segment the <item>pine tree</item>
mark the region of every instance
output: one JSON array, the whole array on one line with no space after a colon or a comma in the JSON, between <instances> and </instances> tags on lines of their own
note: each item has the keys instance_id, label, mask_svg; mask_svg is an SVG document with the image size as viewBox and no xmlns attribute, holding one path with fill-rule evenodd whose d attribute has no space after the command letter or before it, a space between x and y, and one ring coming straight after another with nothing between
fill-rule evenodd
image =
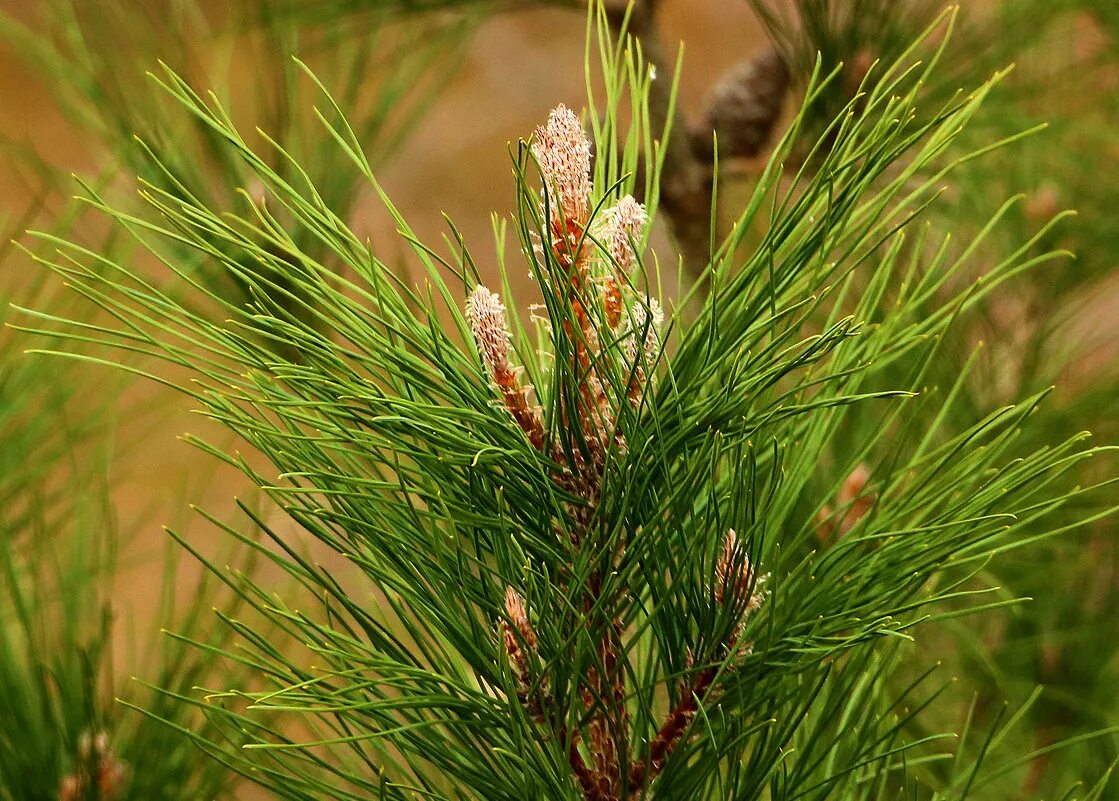
<instances>
[{"instance_id":1,"label":"pine tree","mask_svg":"<svg viewBox=\"0 0 1119 801\"><path fill-rule=\"evenodd\" d=\"M975 258L997 239L1002 212L958 249L938 224L939 186L971 162L1018 137L963 148L1002 76L929 106L925 93L942 69L950 14L883 68L799 154L815 105L831 101L843 73L815 68L801 109L777 144L727 238L710 237L700 280L674 298L646 241L659 209L673 118L650 107L651 70L631 40L613 44L618 20L599 10L587 17L591 49L602 57L602 77L588 73L588 109L559 109L512 155L516 203L509 253L507 222L495 218L497 260L505 271L529 269L541 294L528 326L505 286L486 286L467 245L452 228L445 253L420 242L382 191L379 195L426 274L421 286L405 282L360 239L280 142L264 155L248 145L224 107L167 68L158 82L261 186L268 199L244 214L144 181L145 212L119 209L90 189L87 200L184 282L181 252L227 271L247 288L243 303L195 282L215 317L127 262L47 234L39 238L58 250L33 253L116 323L37 314L39 334L110 347L110 359L162 382L173 381L138 357L154 357L191 373L180 388L272 465L198 443L239 469L315 542L306 553L280 527L245 507L266 541L220 523L230 538L286 572L296 589L207 566L277 631L224 616L231 638L221 657L252 669L256 682L186 698L246 749L195 730L202 748L282 798L759 798L969 797L1009 769L979 765L1010 729L996 727L972 749L973 734L914 736L942 689L931 668L902 683L914 660L905 643L938 642L932 622L1012 604L983 582L991 561L1107 512L1108 475L1080 487L1070 480L1111 453L1076 434L1055 442L1030 433L1043 391L969 418L968 368L941 375L937 360L999 287L1064 256L1043 247L1053 222L984 265ZM320 119L353 172L380 191L362 142L322 83L306 71L330 111ZM167 174L164 151L149 145L150 172Z\"/></svg>"}]
</instances>

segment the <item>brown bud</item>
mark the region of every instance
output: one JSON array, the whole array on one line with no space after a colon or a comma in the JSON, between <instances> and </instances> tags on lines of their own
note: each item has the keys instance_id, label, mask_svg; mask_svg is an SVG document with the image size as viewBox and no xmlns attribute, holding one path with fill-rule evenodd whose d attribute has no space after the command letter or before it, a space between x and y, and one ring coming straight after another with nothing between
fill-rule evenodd
<instances>
[{"instance_id":1,"label":"brown bud","mask_svg":"<svg viewBox=\"0 0 1119 801\"><path fill-rule=\"evenodd\" d=\"M520 384L517 371L510 361L510 331L501 298L483 285L478 285L467 299L465 313L478 349L491 378L500 391L506 408L536 448L541 449L544 435L541 410L528 402L528 388Z\"/></svg>"},{"instance_id":2,"label":"brown bud","mask_svg":"<svg viewBox=\"0 0 1119 801\"><path fill-rule=\"evenodd\" d=\"M505 599L505 607L510 620L520 633L525 644L531 649L536 649L537 639L534 631L528 619L524 598L511 586L506 588Z\"/></svg>"},{"instance_id":3,"label":"brown bud","mask_svg":"<svg viewBox=\"0 0 1119 801\"><path fill-rule=\"evenodd\" d=\"M647 224L647 213L645 207L634 199L632 195L626 195L603 213L604 221L601 235L611 262L610 266L614 272L624 276L630 271L635 263L636 259L632 244L638 240L642 229Z\"/></svg>"},{"instance_id":4,"label":"brown bud","mask_svg":"<svg viewBox=\"0 0 1119 801\"><path fill-rule=\"evenodd\" d=\"M509 619L500 621L498 628L510 660L516 681L516 694L523 706L535 720L542 721L547 701L538 691L533 689L531 662L536 659L537 637L529 621L524 598L511 587L507 587L505 593L505 610Z\"/></svg>"},{"instance_id":5,"label":"brown bud","mask_svg":"<svg viewBox=\"0 0 1119 801\"><path fill-rule=\"evenodd\" d=\"M663 319L663 311L655 299L647 297L644 303L636 303L632 310L632 326L623 342L627 365L631 371L631 379L627 389L627 395L633 405L637 406L641 402L647 382L653 379L653 371L660 346L659 334Z\"/></svg>"},{"instance_id":6,"label":"brown bud","mask_svg":"<svg viewBox=\"0 0 1119 801\"><path fill-rule=\"evenodd\" d=\"M756 582L750 561L741 550L735 531L729 528L724 541L724 547L716 566L715 598L718 603L741 598L753 589L752 585L761 583L764 579L760 579ZM748 612L760 605L761 597L755 593L748 602Z\"/></svg>"},{"instance_id":7,"label":"brown bud","mask_svg":"<svg viewBox=\"0 0 1119 801\"><path fill-rule=\"evenodd\" d=\"M591 189L590 171L591 165L591 150L589 140L577 115L561 104L551 112L547 124L537 127L532 151L539 164L546 190L551 196L550 208L553 228L558 232L577 230L585 225L588 217Z\"/></svg>"},{"instance_id":8,"label":"brown bud","mask_svg":"<svg viewBox=\"0 0 1119 801\"><path fill-rule=\"evenodd\" d=\"M869 478L869 471L867 467L864 463L859 463L852 471L845 480L838 493L838 501L842 504L848 503L862 495Z\"/></svg>"},{"instance_id":9,"label":"brown bud","mask_svg":"<svg viewBox=\"0 0 1119 801\"><path fill-rule=\"evenodd\" d=\"M740 641L747 618L760 607L765 597L763 587L768 578L768 574L758 576L739 544L734 529L728 529L722 553L716 565L714 595L716 603L720 605L727 603L733 604L738 617L725 644L728 652L749 653L752 644Z\"/></svg>"},{"instance_id":10,"label":"brown bud","mask_svg":"<svg viewBox=\"0 0 1119 801\"><path fill-rule=\"evenodd\" d=\"M59 792L59 801L79 801L82 790L82 784L80 778L75 775L67 775L62 781Z\"/></svg>"},{"instance_id":11,"label":"brown bud","mask_svg":"<svg viewBox=\"0 0 1119 801\"><path fill-rule=\"evenodd\" d=\"M104 801L116 801L123 791L126 775L125 765L117 760L111 750L107 734L100 732L95 735L85 732L78 738L78 764L75 771L64 777L60 785L58 795L59 801L81 801L85 798L95 797Z\"/></svg>"},{"instance_id":12,"label":"brown bud","mask_svg":"<svg viewBox=\"0 0 1119 801\"><path fill-rule=\"evenodd\" d=\"M1060 189L1054 182L1045 182L1032 193L1026 197L1023 207L1023 213L1028 220L1035 223L1047 222L1055 216L1061 209L1061 194Z\"/></svg>"},{"instance_id":13,"label":"brown bud","mask_svg":"<svg viewBox=\"0 0 1119 801\"><path fill-rule=\"evenodd\" d=\"M603 288L603 304L606 323L612 329L616 329L621 320L622 312L622 302L621 289L617 280L612 276L608 276L605 280Z\"/></svg>"},{"instance_id":14,"label":"brown bud","mask_svg":"<svg viewBox=\"0 0 1119 801\"><path fill-rule=\"evenodd\" d=\"M766 145L779 118L790 81L790 74L782 57L776 50L770 49L741 62L728 70L720 79L713 90L704 117L702 126L693 132L693 147L697 157L711 162L714 157L714 142L712 131L717 137L720 158L748 158L758 155Z\"/></svg>"},{"instance_id":15,"label":"brown bud","mask_svg":"<svg viewBox=\"0 0 1119 801\"><path fill-rule=\"evenodd\" d=\"M864 493L870 476L866 464L860 463L852 471L843 482L835 498L836 504L840 507L845 507L841 518L834 522L830 520L835 511L832 505L825 504L816 517L817 535L822 542L826 542L833 536L841 536L846 534L869 512L875 501L875 495Z\"/></svg>"}]
</instances>

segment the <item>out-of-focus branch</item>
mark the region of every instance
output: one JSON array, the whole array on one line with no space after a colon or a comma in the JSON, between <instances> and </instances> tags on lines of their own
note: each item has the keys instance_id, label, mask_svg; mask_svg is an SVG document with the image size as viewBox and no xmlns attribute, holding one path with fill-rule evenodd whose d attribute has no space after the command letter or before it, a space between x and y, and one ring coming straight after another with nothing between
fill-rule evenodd
<instances>
[{"instance_id":1,"label":"out-of-focus branch","mask_svg":"<svg viewBox=\"0 0 1119 801\"><path fill-rule=\"evenodd\" d=\"M654 132L662 132L670 125L668 141L662 143L666 148L660 186L661 207L668 215L672 232L678 244L686 273L694 280L701 280L709 261L711 191L713 176L709 167L703 164L693 152L688 127L679 111L670 120L671 98L671 81L664 78L652 81L648 97L651 128ZM656 21L659 0L636 0L629 19L628 33L639 41L645 60L662 76L672 76L674 60L666 57ZM617 33L621 33L627 3L623 0L614 0L607 10Z\"/></svg>"},{"instance_id":2,"label":"out-of-focus branch","mask_svg":"<svg viewBox=\"0 0 1119 801\"><path fill-rule=\"evenodd\" d=\"M715 140L717 135L720 161L757 156L765 147L780 114L789 83L789 72L780 55L773 49L744 60L727 71L713 91L701 123L692 126L671 102L672 82L665 79L651 81L648 99L652 131L669 129L660 184L661 207L666 212L688 276L695 281L704 281L710 258L712 191L714 182ZM673 74L674 59L667 57L655 16L661 0L634 0L627 31L639 42L646 61L663 77ZM616 33L620 35L626 16L627 0L613 0L607 10Z\"/></svg>"}]
</instances>

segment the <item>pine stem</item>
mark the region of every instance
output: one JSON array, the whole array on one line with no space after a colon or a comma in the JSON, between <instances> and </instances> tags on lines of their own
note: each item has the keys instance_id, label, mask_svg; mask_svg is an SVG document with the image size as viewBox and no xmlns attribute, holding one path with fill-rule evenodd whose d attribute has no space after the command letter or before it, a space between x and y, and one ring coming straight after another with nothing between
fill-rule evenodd
<instances>
[{"instance_id":1,"label":"pine stem","mask_svg":"<svg viewBox=\"0 0 1119 801\"><path fill-rule=\"evenodd\" d=\"M688 726L698 710L699 703L704 699L717 673L717 667L711 666L700 671L674 708L668 714L650 746L648 758L636 761L631 767L629 773L629 788L630 798L636 798L638 793L659 774L668 758L684 734Z\"/></svg>"}]
</instances>

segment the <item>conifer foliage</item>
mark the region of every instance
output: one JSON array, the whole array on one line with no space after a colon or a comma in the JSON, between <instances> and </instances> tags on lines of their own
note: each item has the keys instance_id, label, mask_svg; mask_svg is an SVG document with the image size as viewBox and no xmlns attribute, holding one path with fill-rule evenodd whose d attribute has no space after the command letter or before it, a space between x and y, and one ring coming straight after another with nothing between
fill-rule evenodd
<instances>
[{"instance_id":1,"label":"conifer foliage","mask_svg":"<svg viewBox=\"0 0 1119 801\"><path fill-rule=\"evenodd\" d=\"M1013 446L1042 397L1027 397L957 430L943 424L960 387L927 385L926 374L945 331L1003 282L1052 258L1025 241L970 285L967 259L921 222L945 175L972 156L952 149L999 78L918 114L922 85L937 66L933 45L915 44L827 128L811 171L782 170L805 114L795 117L726 241L711 243L703 299L687 289L672 299L648 245L668 131L651 130L647 96L653 76L634 47L614 43L605 13L589 14L589 43L604 69L589 77L586 113L560 107L514 154L516 248L506 249L507 223L495 222L498 260L506 271L529 269L541 296L527 326L505 287L488 286L453 228L448 255L420 242L378 186L358 140L334 106L320 117L353 169L374 186L426 273L420 286L403 281L377 255L383 243L360 241L277 142L266 159L245 141L215 97L203 97L169 70L161 85L251 171L268 196L247 217L144 183L145 213L120 212L91 192L89 200L186 282L173 254L191 247L248 286L248 304L210 297L222 314L206 319L138 268L55 238L56 256L36 256L116 322L94 325L38 314L40 334L107 345L126 368L144 371L128 354L152 355L190 371L180 388L272 465L202 445L241 470L315 543L309 552L296 545L290 528L260 517L262 544L226 524L223 530L287 572L297 586L285 589L210 566L277 629L272 635L227 617L236 644L224 656L251 668L258 682L183 698L250 743L242 749L196 735L199 745L280 797L294 799L814 799L887 797L924 777L916 767L943 759L957 768L921 797L963 798L984 779L956 738L911 736L907 725L937 693L933 678L900 691L891 679L899 641L918 640L939 610L1001 605L973 581L989 560L1025 542L1059 532L1054 515L1099 486L1065 490L1058 479L1098 453L1079 436L1018 456ZM806 103L811 108L836 76L815 75ZM837 457L831 446L840 434L858 445Z\"/></svg>"}]
</instances>

